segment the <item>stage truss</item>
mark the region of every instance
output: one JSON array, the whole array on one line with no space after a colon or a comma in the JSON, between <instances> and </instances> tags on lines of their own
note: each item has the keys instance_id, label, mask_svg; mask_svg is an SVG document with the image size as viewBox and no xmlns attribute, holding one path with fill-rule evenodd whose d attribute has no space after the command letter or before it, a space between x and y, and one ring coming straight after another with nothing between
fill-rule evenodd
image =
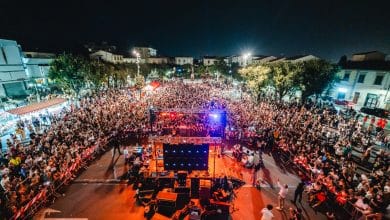
<instances>
[{"instance_id":1,"label":"stage truss","mask_svg":"<svg viewBox=\"0 0 390 220\"><path fill-rule=\"evenodd\" d=\"M186 108L167 108L163 109L152 109L157 113L164 113L164 112L169 113L173 113L192 114L206 114L210 113L219 114L226 114L226 110L218 109L213 109L195 108L190 109Z\"/></svg>"},{"instance_id":2,"label":"stage truss","mask_svg":"<svg viewBox=\"0 0 390 220\"><path fill-rule=\"evenodd\" d=\"M222 138L220 137L182 137L162 136L149 136L149 142L160 143L179 144L185 143L196 144L221 144L222 142Z\"/></svg>"}]
</instances>

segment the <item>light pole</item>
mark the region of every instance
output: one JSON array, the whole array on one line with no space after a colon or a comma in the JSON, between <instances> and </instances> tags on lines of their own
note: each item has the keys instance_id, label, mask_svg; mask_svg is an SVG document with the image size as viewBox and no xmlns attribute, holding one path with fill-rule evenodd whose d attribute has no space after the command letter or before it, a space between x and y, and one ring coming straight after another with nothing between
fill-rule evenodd
<instances>
[{"instance_id":1,"label":"light pole","mask_svg":"<svg viewBox=\"0 0 390 220\"><path fill-rule=\"evenodd\" d=\"M133 53L136 57L137 71L137 78L139 76L140 72L140 53L135 50L133 50Z\"/></svg>"},{"instance_id":2,"label":"light pole","mask_svg":"<svg viewBox=\"0 0 390 220\"><path fill-rule=\"evenodd\" d=\"M248 62L248 60L251 56L251 53L245 53L243 56L244 66L247 66Z\"/></svg>"}]
</instances>

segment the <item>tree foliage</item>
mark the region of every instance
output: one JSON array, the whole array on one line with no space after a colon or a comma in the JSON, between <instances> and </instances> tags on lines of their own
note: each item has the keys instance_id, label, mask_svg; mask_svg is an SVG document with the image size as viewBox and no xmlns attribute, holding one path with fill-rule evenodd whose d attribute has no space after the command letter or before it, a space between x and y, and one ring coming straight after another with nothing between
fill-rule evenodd
<instances>
[{"instance_id":1,"label":"tree foliage","mask_svg":"<svg viewBox=\"0 0 390 220\"><path fill-rule=\"evenodd\" d=\"M300 66L294 63L288 62L274 62L276 63L271 63L267 65L271 70L270 69L269 76L269 81L271 86L275 89L275 93L278 99L281 101L283 97L289 93L291 93L295 90L298 85L297 79L296 77L300 70Z\"/></svg>"},{"instance_id":2,"label":"tree foliage","mask_svg":"<svg viewBox=\"0 0 390 220\"><path fill-rule=\"evenodd\" d=\"M248 88L255 94L258 95L261 91L261 89L265 87L269 82L270 78L270 73L271 69L269 66L265 65L252 65L246 67L239 70L239 72L243 79L246 80Z\"/></svg>"},{"instance_id":3,"label":"tree foliage","mask_svg":"<svg viewBox=\"0 0 390 220\"><path fill-rule=\"evenodd\" d=\"M303 100L312 95L316 95L321 93L333 83L337 70L335 66L324 60L310 60L301 63L283 62L279 62L263 64L256 64L245 67L239 70L240 75L246 80L247 85L252 92L256 95L258 95L266 88L272 88L275 96L280 100L288 94L295 94L296 91L301 91Z\"/></svg>"},{"instance_id":4,"label":"tree foliage","mask_svg":"<svg viewBox=\"0 0 390 220\"><path fill-rule=\"evenodd\" d=\"M339 69L335 66L324 60L316 59L307 61L301 63L301 70L297 76L299 84L300 89L302 93L302 100L305 101L309 96L314 95L318 95L322 93L327 87L331 86L336 78L336 74Z\"/></svg>"},{"instance_id":5,"label":"tree foliage","mask_svg":"<svg viewBox=\"0 0 390 220\"><path fill-rule=\"evenodd\" d=\"M49 74L48 72L48 77L60 86L62 87L64 92L68 94L72 94L78 96L82 88L84 88L86 84L86 76L89 70L88 66L86 64L85 60L79 57L73 56L70 54L66 54L64 53L57 57L50 65Z\"/></svg>"}]
</instances>

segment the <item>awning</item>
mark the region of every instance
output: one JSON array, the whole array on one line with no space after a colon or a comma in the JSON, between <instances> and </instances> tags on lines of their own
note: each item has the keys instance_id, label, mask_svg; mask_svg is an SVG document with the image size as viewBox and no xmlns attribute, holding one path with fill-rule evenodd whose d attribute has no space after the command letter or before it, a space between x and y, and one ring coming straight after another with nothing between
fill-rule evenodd
<instances>
[{"instance_id":1,"label":"awning","mask_svg":"<svg viewBox=\"0 0 390 220\"><path fill-rule=\"evenodd\" d=\"M49 100L21 107L13 109L6 111L12 114L19 115L23 115L34 112L42 110L56 105L59 105L67 101L66 99L62 98L55 98Z\"/></svg>"}]
</instances>

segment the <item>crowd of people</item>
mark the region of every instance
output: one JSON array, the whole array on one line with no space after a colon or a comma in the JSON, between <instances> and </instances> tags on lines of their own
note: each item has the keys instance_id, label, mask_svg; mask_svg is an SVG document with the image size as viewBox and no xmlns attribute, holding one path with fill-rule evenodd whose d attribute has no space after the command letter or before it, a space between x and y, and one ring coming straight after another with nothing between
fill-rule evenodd
<instances>
[{"instance_id":1,"label":"crowd of people","mask_svg":"<svg viewBox=\"0 0 390 220\"><path fill-rule=\"evenodd\" d=\"M150 107L157 109L182 108L192 109L227 110L227 125L225 133L228 139L249 140L248 145L259 152L270 150L277 152L290 161L294 161L306 183L310 183L309 192L310 204L315 208L334 198L341 207L349 202L353 204L366 215L383 213L389 202L390 188L388 155L384 149L374 154L372 145L376 142L386 146L389 139L381 129L376 130L373 123L359 122L359 114L336 114L313 104L283 103L266 100L255 100L245 93L240 99L221 97L225 90L233 89L233 85L219 82L206 82L194 84L172 81L164 84L150 95L143 96L139 99L129 89L108 90L83 98L61 113L47 119L49 125L43 128L38 122L21 122L19 131L7 143L7 151L1 154L0 169L0 196L3 216L11 216L44 187L54 187L62 181L63 173L70 165L81 159L83 150L93 145L97 145L103 151L109 137L131 132L141 135L150 132ZM180 131L165 130L183 126L207 136L206 130L212 130L212 126L206 129L203 124L206 119L192 116L180 117L170 120L160 118L154 126L157 132L172 134ZM359 166L369 167L369 172L358 171L356 161L352 154L353 148L358 148L363 152ZM24 128L29 130L29 138L23 133ZM21 143L24 139L30 140L26 146Z\"/></svg>"},{"instance_id":2,"label":"crowd of people","mask_svg":"<svg viewBox=\"0 0 390 220\"><path fill-rule=\"evenodd\" d=\"M389 204L390 188L390 183L388 179L389 167L388 154L383 147L388 146L388 138L381 127L377 127L373 122L369 122L356 112L350 109L345 112L335 112L329 109L319 107L312 103L307 104L276 102L266 100L254 101L248 95L239 100L221 98L217 95L229 85L207 83L200 85L186 85L177 83L159 96L156 106L169 107L181 106L191 108L201 107L210 108L210 103L228 111L228 123L227 136L241 140L250 140L248 144L255 150L266 151L268 147L277 152L289 162L298 165L296 168L305 182L310 183L308 190L310 204L317 209L328 202L335 201L343 208L347 203L352 204L364 215L381 215ZM373 149L376 142L381 149L376 153ZM353 155L353 150L362 151L361 156ZM246 158L255 158L256 155L250 154ZM169 102L164 102L164 97L168 97Z\"/></svg>"},{"instance_id":3,"label":"crowd of people","mask_svg":"<svg viewBox=\"0 0 390 220\"><path fill-rule=\"evenodd\" d=\"M147 104L136 100L133 95L126 90L111 90L98 93L81 99L59 114L50 117L50 126L44 127L34 118L32 122L25 121L19 122L18 132L7 140L7 151L1 153L0 170L0 195L1 205L0 216L4 216L8 219L14 215L44 188L54 189L61 184L68 175L65 171L74 164L80 164L84 150L92 146L97 146L97 150L104 150L107 140L113 135L126 131L130 132L135 131L137 132L148 124L148 118L146 114ZM29 137L24 136L24 129L29 130ZM23 145L25 141L29 142Z\"/></svg>"}]
</instances>

